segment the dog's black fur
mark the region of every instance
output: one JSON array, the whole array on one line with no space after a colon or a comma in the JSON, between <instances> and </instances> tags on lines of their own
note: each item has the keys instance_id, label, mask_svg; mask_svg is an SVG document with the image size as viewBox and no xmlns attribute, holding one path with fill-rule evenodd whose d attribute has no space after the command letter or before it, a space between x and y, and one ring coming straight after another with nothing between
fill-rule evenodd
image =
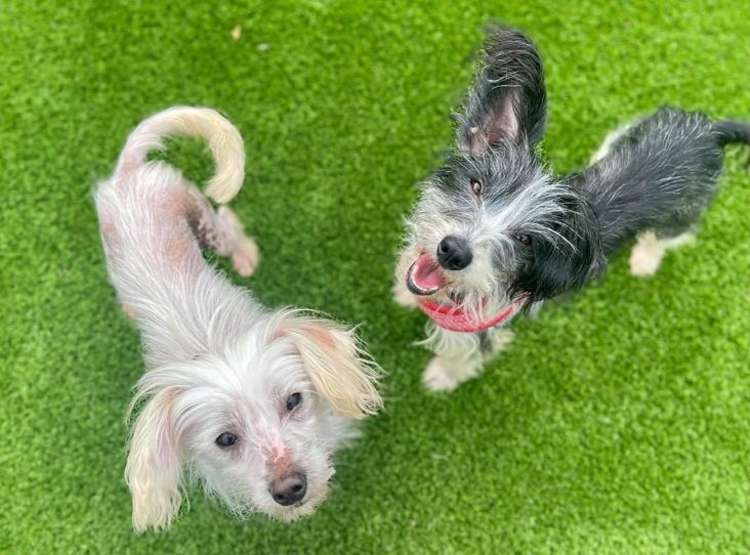
<instances>
[{"instance_id":1,"label":"dog's black fur","mask_svg":"<svg viewBox=\"0 0 750 555\"><path fill-rule=\"evenodd\" d=\"M536 149L545 131L547 101L541 57L530 40L514 29L500 28L489 36L475 80L457 120L456 147L441 167L422 183L420 197L407 221L407 234L396 271L396 301L412 306L413 299L404 295L431 296L430 302L453 308L454 320L435 319L426 342L438 355L426 367L422 380L430 390L449 390L476 375L483 364L506 345L510 337L488 328L506 323L521 309L532 310L543 300L576 290L603 273L613 252L635 237L649 230L657 237L644 236L634 271L646 273L667 247L683 240L658 243L658 239L676 238L692 228L715 193L723 162L723 147L730 143L750 143L750 124L732 121L711 122L705 115L666 107L634 124L606 142L607 148L588 168L568 176L554 176Z\"/></svg>"},{"instance_id":2,"label":"dog's black fur","mask_svg":"<svg viewBox=\"0 0 750 555\"><path fill-rule=\"evenodd\" d=\"M503 230L506 241L498 241L496 263L511 280L500 285L508 288L510 298L524 293L530 302L542 300L576 289L602 273L612 252L639 233L651 229L661 238L673 237L691 229L713 196L722 167L724 146L732 142L750 143L750 124L733 121L712 122L705 114L666 107L634 124L615 140L605 156L581 172L560 178L549 175L534 148L545 132L546 95L542 65L539 54L529 39L514 29L500 28L490 37L485 48L483 62L470 91L457 130L457 151L429 182L456 201L457 209L447 216L470 220L473 216L467 209L467 181L481 181L484 208L509 202L527 187L547 187L549 192L540 191L540 199L525 207L529 217L519 216L513 230ZM540 183L539 174L547 177Z\"/></svg>"},{"instance_id":3,"label":"dog's black fur","mask_svg":"<svg viewBox=\"0 0 750 555\"><path fill-rule=\"evenodd\" d=\"M576 248L564 253L548 244L536 249L528 289L538 296L549 297L581 286L603 270L610 255L639 232L652 229L659 238L675 237L690 230L714 195L723 164L723 146L733 142L750 143L750 125L732 121L711 122L702 112L686 112L673 108L663 108L633 126L614 142L606 156L581 172L561 179L579 198L578 206L571 210L564 227L566 235Z\"/></svg>"}]
</instances>

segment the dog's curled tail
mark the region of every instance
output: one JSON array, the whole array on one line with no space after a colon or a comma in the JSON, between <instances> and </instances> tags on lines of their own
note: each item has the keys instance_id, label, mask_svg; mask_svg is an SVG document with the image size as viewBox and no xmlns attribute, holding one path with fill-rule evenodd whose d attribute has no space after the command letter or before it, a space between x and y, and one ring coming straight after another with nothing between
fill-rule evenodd
<instances>
[{"instance_id":1,"label":"dog's curled tail","mask_svg":"<svg viewBox=\"0 0 750 555\"><path fill-rule=\"evenodd\" d=\"M140 123L130 135L117 163L115 175L124 175L142 165L150 151L164 148L162 138L173 135L205 138L215 161L215 174L210 180L206 189L206 195L221 204L229 202L239 191L244 179L245 152L242 137L232 123L216 111L210 108L198 107L176 106L155 114Z\"/></svg>"},{"instance_id":2,"label":"dog's curled tail","mask_svg":"<svg viewBox=\"0 0 750 555\"><path fill-rule=\"evenodd\" d=\"M724 120L714 123L713 128L718 137L719 143L723 148L728 144L737 143L750 144L750 124L741 121L733 120Z\"/></svg>"}]
</instances>

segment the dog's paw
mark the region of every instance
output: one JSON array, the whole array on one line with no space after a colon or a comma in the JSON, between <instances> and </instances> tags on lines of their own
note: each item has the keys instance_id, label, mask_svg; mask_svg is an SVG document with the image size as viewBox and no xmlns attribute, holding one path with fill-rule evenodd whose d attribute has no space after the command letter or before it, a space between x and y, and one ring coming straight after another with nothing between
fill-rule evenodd
<instances>
[{"instance_id":1,"label":"dog's paw","mask_svg":"<svg viewBox=\"0 0 750 555\"><path fill-rule=\"evenodd\" d=\"M446 361L440 357L434 357L429 363L423 373L422 378L422 382L425 388L431 391L438 392L450 392L456 389L460 383L457 377L460 373L450 366Z\"/></svg>"},{"instance_id":2,"label":"dog's paw","mask_svg":"<svg viewBox=\"0 0 750 555\"><path fill-rule=\"evenodd\" d=\"M490 334L490 339L492 343L492 355L497 354L503 351L511 344L515 337L514 332L508 329L503 329L501 328Z\"/></svg>"},{"instance_id":3,"label":"dog's paw","mask_svg":"<svg viewBox=\"0 0 750 555\"><path fill-rule=\"evenodd\" d=\"M234 269L240 275L244 277L248 277L252 275L260 262L260 252L258 246L252 238L248 237L242 237L239 242L238 246L234 249L231 256Z\"/></svg>"},{"instance_id":4,"label":"dog's paw","mask_svg":"<svg viewBox=\"0 0 750 555\"><path fill-rule=\"evenodd\" d=\"M646 233L639 238L637 243L633 248L629 260L629 266L631 274L638 277L648 277L654 275L660 266L665 250L653 233Z\"/></svg>"},{"instance_id":5,"label":"dog's paw","mask_svg":"<svg viewBox=\"0 0 750 555\"><path fill-rule=\"evenodd\" d=\"M419 304L416 296L409 291L401 282L397 282L392 289L393 298L394 302L403 307L411 309L418 308Z\"/></svg>"},{"instance_id":6,"label":"dog's paw","mask_svg":"<svg viewBox=\"0 0 750 555\"><path fill-rule=\"evenodd\" d=\"M637 277L649 277L654 275L659 268L662 257L653 252L649 252L640 249L634 248L629 259L630 274Z\"/></svg>"}]
</instances>

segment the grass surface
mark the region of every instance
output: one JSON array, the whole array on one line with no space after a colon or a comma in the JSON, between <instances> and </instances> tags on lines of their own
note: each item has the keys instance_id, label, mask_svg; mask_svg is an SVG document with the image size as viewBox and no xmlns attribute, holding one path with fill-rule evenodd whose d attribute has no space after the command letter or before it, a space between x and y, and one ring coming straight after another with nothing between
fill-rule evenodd
<instances>
[{"instance_id":1,"label":"grass surface","mask_svg":"<svg viewBox=\"0 0 750 555\"><path fill-rule=\"evenodd\" d=\"M392 305L388 289L403 216L416 197L415 183L437 164L452 135L448 115L465 89L484 23L496 18L528 30L540 46L546 62L551 109L545 151L559 172L582 164L612 126L664 103L750 120L750 19L746 2L517 2L420 4L401 0L379 10L367 2L260 2L243 5L72 1L0 4L0 482L0 552L77 553L426 553L577 552L600 553L747 553L750 549L750 375L750 176L741 169L744 154L731 150L720 193L707 214L697 245L669 255L657 277L641 282L627 275L624 255L617 256L606 278L567 303L550 303L536 321L516 321L517 341L485 374L448 397L425 394L418 379L430 353L409 345L422 336L423 317ZM137 537L130 531L130 499L123 482L126 403L142 368L138 336L119 311L106 277L89 189L110 172L127 133L144 116L176 103L219 107L238 125L248 144L248 183L234 206L264 250L263 264L248 284L267 305L298 304L322 309L360 327L374 355L387 371L385 412L365 425L363 439L340 457L334 493L314 517L288 526L260 517L237 523L196 492L170 531ZM179 143L170 157L196 180L209 175L211 163L195 143ZM239 42L229 36L236 24L243 29Z\"/></svg>"}]
</instances>

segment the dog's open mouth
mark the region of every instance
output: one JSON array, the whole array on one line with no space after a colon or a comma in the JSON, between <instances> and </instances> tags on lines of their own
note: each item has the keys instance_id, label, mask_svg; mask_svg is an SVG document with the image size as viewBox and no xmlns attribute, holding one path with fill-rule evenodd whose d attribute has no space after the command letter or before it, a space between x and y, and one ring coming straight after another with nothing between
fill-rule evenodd
<instances>
[{"instance_id":1,"label":"dog's open mouth","mask_svg":"<svg viewBox=\"0 0 750 555\"><path fill-rule=\"evenodd\" d=\"M406 281L407 288L416 295L421 296L426 296L431 295L437 292L447 284L447 280L442 270L436 261L425 252L416 259L407 272Z\"/></svg>"},{"instance_id":2,"label":"dog's open mouth","mask_svg":"<svg viewBox=\"0 0 750 555\"><path fill-rule=\"evenodd\" d=\"M519 298L488 316L471 314L462 306L461 299L454 295L448 295L448 302L441 302L429 297L440 291L450 283L448 279L436 261L426 253L419 255L407 272L406 281L407 288L414 294L420 296L419 303L420 309L439 327L455 332L474 333L498 326L521 310L526 300L525 296Z\"/></svg>"}]
</instances>

